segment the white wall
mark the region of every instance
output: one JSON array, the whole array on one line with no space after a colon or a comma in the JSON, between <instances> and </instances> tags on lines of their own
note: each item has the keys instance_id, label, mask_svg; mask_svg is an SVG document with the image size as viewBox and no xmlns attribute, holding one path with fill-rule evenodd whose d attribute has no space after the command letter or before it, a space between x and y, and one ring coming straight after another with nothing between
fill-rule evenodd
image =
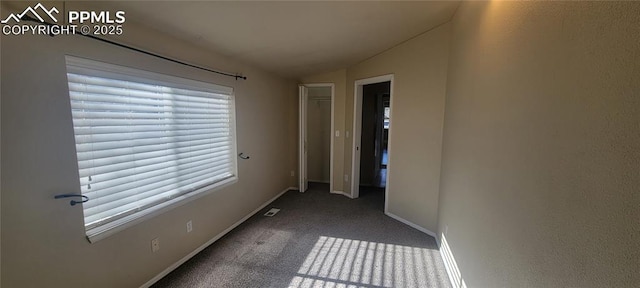
<instances>
[{"instance_id":1,"label":"white wall","mask_svg":"<svg viewBox=\"0 0 640 288\"><path fill-rule=\"evenodd\" d=\"M444 233L468 287L636 287L640 281L640 173L640 39L640 2L523 2L493 1L489 2L463 2L454 18L451 55L448 75L439 221L439 233Z\"/></svg>"},{"instance_id":2,"label":"white wall","mask_svg":"<svg viewBox=\"0 0 640 288\"><path fill-rule=\"evenodd\" d=\"M1 97L2 200L1 204L2 238L2 287L138 287L294 183L288 171L295 170L296 139L290 124L295 119L297 98L295 82L283 79L166 36L127 20L124 35L117 40L165 55L221 70L243 72L249 80L239 81L186 67L77 36L1 36ZM248 153L252 159L239 162L239 182L92 244L84 238L82 207L70 207L67 201L53 200L55 194L79 192L75 147L68 96L64 58L66 54L229 86L235 89L236 99L238 151ZM150 240L160 237L161 251L151 253ZM186 234L185 222L193 220L193 232ZM8 12L3 5L3 17Z\"/></svg>"}]
</instances>

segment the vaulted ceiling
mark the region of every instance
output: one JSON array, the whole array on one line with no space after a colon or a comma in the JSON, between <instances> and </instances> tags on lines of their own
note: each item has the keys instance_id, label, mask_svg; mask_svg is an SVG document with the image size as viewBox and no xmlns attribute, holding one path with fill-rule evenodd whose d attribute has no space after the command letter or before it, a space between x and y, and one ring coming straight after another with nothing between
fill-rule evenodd
<instances>
[{"instance_id":1,"label":"vaulted ceiling","mask_svg":"<svg viewBox=\"0 0 640 288\"><path fill-rule=\"evenodd\" d=\"M317 2L309 1L285 2L259 1L255 2L235 1L161 1L157 2L137 1L119 1L112 4L125 11L128 19L134 17L138 21L174 36L232 58L245 62L286 77L296 78L346 67L364 60L450 20L459 5L458 1L391 1Z\"/></svg>"}]
</instances>

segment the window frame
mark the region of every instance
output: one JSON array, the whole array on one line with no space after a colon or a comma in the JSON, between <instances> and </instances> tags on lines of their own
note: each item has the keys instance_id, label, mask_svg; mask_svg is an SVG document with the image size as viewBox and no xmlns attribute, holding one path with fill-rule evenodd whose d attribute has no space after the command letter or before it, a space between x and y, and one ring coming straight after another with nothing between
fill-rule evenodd
<instances>
[{"instance_id":1,"label":"window frame","mask_svg":"<svg viewBox=\"0 0 640 288\"><path fill-rule=\"evenodd\" d=\"M237 139L235 101L234 89L231 87L154 72L136 68L107 63L74 56L65 55L65 77L68 85L67 73L69 73L68 65L98 71L94 76L98 76L102 73L108 73L109 77L113 79L113 74L117 74L120 80L133 81L140 83L165 86L169 83L175 88L218 93L224 94L229 96L230 140L231 177L206 185L121 218L113 220L94 228L87 229L85 221L85 214L83 206L83 225L86 237L90 243L94 243L147 220L219 190L238 182ZM76 172L77 188L81 189L78 161L78 155L76 150L75 125L71 122L74 132L74 152ZM71 102L70 90L67 85L67 99ZM68 113L72 114L72 109L70 104Z\"/></svg>"}]
</instances>

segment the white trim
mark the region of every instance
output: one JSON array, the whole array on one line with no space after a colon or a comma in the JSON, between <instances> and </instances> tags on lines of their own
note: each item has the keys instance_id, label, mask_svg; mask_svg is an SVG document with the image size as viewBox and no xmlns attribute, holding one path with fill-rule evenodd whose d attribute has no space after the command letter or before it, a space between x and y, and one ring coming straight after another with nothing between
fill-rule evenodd
<instances>
[{"instance_id":1,"label":"white trim","mask_svg":"<svg viewBox=\"0 0 640 288\"><path fill-rule=\"evenodd\" d=\"M151 287L155 283L167 275L181 265L216 241L244 222L258 212L277 199L285 193L291 190L297 190L297 187L288 187L283 191L278 194L244 217L223 231L218 234L208 241L191 252L162 271L154 277L139 287L146 288Z\"/></svg>"},{"instance_id":2,"label":"white trim","mask_svg":"<svg viewBox=\"0 0 640 288\"><path fill-rule=\"evenodd\" d=\"M330 152L330 168L329 191L333 191L334 185L334 152L335 132L335 120L334 122L335 114L335 83L312 83L310 84L303 84L301 85L308 88L311 87L331 87L331 93L330 97L331 101L331 131ZM311 179L307 181L312 181Z\"/></svg>"},{"instance_id":3,"label":"white trim","mask_svg":"<svg viewBox=\"0 0 640 288\"><path fill-rule=\"evenodd\" d=\"M389 212L385 212L386 215L409 226L424 233L437 239L436 233L433 232L416 224Z\"/></svg>"},{"instance_id":4,"label":"white trim","mask_svg":"<svg viewBox=\"0 0 640 288\"><path fill-rule=\"evenodd\" d=\"M333 191L334 185L334 152L335 132L334 122L335 106L335 86L332 82L331 85L331 125L330 158L330 170L329 191Z\"/></svg>"},{"instance_id":5,"label":"white trim","mask_svg":"<svg viewBox=\"0 0 640 288\"><path fill-rule=\"evenodd\" d=\"M359 193L360 157L355 148L360 146L362 112L361 105L362 107L363 87L365 85L390 81L390 120L388 132L387 167L385 191L385 205L384 210L386 214L388 211L389 179L389 175L391 160L391 136L393 123L392 110L393 112L394 74L388 74L364 79L356 80L354 84L354 110L353 117L354 117L352 134L353 140L352 150L351 185L351 198L359 198Z\"/></svg>"},{"instance_id":6,"label":"white trim","mask_svg":"<svg viewBox=\"0 0 640 288\"><path fill-rule=\"evenodd\" d=\"M330 190L332 194L337 194L345 196L349 198L353 199L351 195L347 193L346 193L343 191L332 191Z\"/></svg>"},{"instance_id":7,"label":"white trim","mask_svg":"<svg viewBox=\"0 0 640 288\"><path fill-rule=\"evenodd\" d=\"M391 157L390 157L392 149L391 141L392 137L392 131L393 131L392 127L394 122L393 119L393 109L394 105L393 102L394 96L393 98L394 90L394 76L393 73L390 77L390 89L389 117L390 119L387 138L387 161L386 170L385 177L386 175L385 186L385 198L384 209L385 213L388 212L389 186L389 179L391 163Z\"/></svg>"},{"instance_id":8,"label":"white trim","mask_svg":"<svg viewBox=\"0 0 640 288\"><path fill-rule=\"evenodd\" d=\"M308 88L303 85L299 85L299 112L299 116L298 123L299 128L298 151L299 155L298 172L298 182L299 192L304 192L303 189L306 190L307 187L306 182L307 173L306 168L307 168L306 145L307 139L306 135L307 117L307 100Z\"/></svg>"},{"instance_id":9,"label":"white trim","mask_svg":"<svg viewBox=\"0 0 640 288\"><path fill-rule=\"evenodd\" d=\"M355 80L354 85L353 117L352 138L353 140L352 149L351 185L351 198L358 198L359 194L360 156L358 147L360 146L361 138L362 105L363 93L363 82L368 80Z\"/></svg>"}]
</instances>

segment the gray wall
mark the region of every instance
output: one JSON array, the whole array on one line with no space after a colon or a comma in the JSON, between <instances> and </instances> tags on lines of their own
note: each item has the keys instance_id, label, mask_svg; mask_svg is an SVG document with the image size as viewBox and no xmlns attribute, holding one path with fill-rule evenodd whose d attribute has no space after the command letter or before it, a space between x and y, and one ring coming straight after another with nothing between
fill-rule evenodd
<instances>
[{"instance_id":1,"label":"gray wall","mask_svg":"<svg viewBox=\"0 0 640 288\"><path fill-rule=\"evenodd\" d=\"M1 36L1 97L2 201L1 206L2 236L2 287L138 287L288 187L295 185L295 178L288 173L295 168L296 137L290 123L296 121L297 94L295 83L197 48L127 20L124 35L117 40L165 55L221 70L242 72L248 77L248 81L237 81L182 66L84 38L73 36ZM81 206L71 207L67 201L53 200L55 194L79 192L75 147L68 96L64 57L65 53L111 63L235 87L236 101L238 151L248 153L252 159L239 162L239 181L235 184L188 203L93 244L85 239ZM151 253L150 240L160 237L161 249L156 253ZM185 222L193 220L193 232L186 234Z\"/></svg>"},{"instance_id":2,"label":"gray wall","mask_svg":"<svg viewBox=\"0 0 640 288\"><path fill-rule=\"evenodd\" d=\"M453 35L447 87L439 223L439 233L444 234L458 263L464 280L469 287L636 287L640 281L640 173L640 40L640 3L636 2L463 2L453 20Z\"/></svg>"}]
</instances>

